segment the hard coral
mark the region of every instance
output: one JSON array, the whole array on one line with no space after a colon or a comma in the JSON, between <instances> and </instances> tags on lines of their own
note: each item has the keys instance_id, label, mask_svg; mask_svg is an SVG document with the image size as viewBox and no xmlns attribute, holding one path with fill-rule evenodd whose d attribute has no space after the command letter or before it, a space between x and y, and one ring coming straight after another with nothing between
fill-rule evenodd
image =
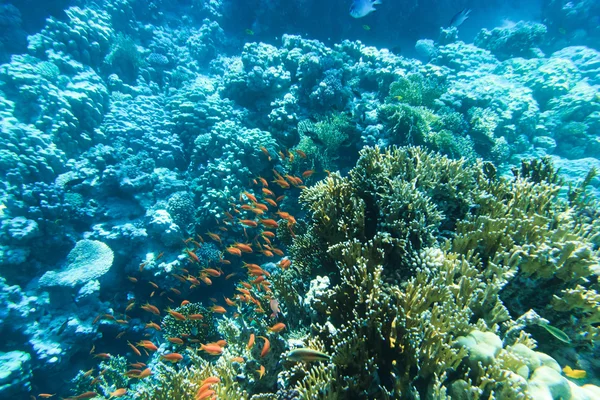
<instances>
[{"instance_id":1,"label":"hard coral","mask_svg":"<svg viewBox=\"0 0 600 400\"><path fill-rule=\"evenodd\" d=\"M511 350L502 350L505 345L534 347L534 340L512 319L524 313L523 304L531 305L580 344L593 342L597 336L595 321L599 319L595 279L598 251L593 238L598 236L598 226L582 220L579 230L574 226L580 203L569 204L558 197L557 177L547 162L526 164L514 179L499 178L491 165L480 162L453 161L418 148L408 147L385 150L365 148L356 166L346 178L335 173L302 193L301 200L309 210L312 226L294 239L295 262L306 275L313 277L326 273L332 282L312 300L311 329L325 351L330 353L335 367L324 364L313 370L322 383L335 380L347 395L359 397L449 394L460 396L477 391L481 394L502 393L503 398L518 398L520 393L537 390L540 371L526 376L532 383L517 377L524 362ZM475 351L461 337L466 337L475 331L499 344L480 368L463 357ZM290 367L284 373L290 389L305 373ZM285 281L293 282L295 274L281 275L275 289L285 287ZM302 296L308 296L309 287L295 286ZM297 303L284 297L288 308L298 307ZM565 310L575 312L575 320L568 320ZM311 391L305 386L295 386L297 390ZM502 343L502 334L512 330Z\"/></svg>"}]
</instances>

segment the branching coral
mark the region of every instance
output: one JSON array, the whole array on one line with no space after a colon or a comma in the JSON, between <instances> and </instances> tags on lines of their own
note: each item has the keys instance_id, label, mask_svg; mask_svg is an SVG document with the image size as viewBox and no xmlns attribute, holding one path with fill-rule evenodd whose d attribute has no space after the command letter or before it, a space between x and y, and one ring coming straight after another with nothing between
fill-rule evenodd
<instances>
[{"instance_id":1,"label":"branching coral","mask_svg":"<svg viewBox=\"0 0 600 400\"><path fill-rule=\"evenodd\" d=\"M594 275L598 265L597 226L578 217L581 213L576 202L568 203L560 198L556 174L548 161L526 162L513 179L499 178L491 164L479 162L468 164L463 160L453 161L418 148L409 147L384 151L366 148L348 178L334 174L302 192L301 200L309 211L312 225L303 235L294 239L295 259L304 273L313 276L327 272L333 285L312 295L312 330L331 354L335 369L324 364L312 370L315 377L330 377L335 373L343 391L357 398L416 396L439 394L440 398L468 395L477 398L496 393L508 399L524 398L522 393L532 389L522 377L524 361L511 350L502 350L502 342L496 335L511 329L506 344L532 346L533 342L512 319L525 312L522 308L527 303L580 342L592 343L597 334L598 300ZM500 344L497 350L484 366L465 364L463 359L470 348L457 339L476 331ZM525 376L534 382L547 372L540 370ZM297 382L297 375L290 368L289 382ZM562 315L573 312L577 320L569 321ZM533 290L539 298L532 302Z\"/></svg>"}]
</instances>

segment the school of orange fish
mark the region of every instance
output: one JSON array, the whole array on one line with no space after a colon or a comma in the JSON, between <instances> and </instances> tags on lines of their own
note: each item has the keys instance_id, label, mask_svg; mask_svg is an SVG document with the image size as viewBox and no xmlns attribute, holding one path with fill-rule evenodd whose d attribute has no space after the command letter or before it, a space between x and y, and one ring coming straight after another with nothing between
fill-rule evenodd
<instances>
[{"instance_id":1,"label":"school of orange fish","mask_svg":"<svg viewBox=\"0 0 600 400\"><path fill-rule=\"evenodd\" d=\"M280 312L278 301L272 296L269 281L270 273L255 263L248 263L240 259L248 254L259 255L269 258L277 256L282 257L277 264L283 271L291 266L291 259L284 257L284 252L273 244L276 238L276 230L282 221L287 221L287 228L293 238L296 219L278 207L287 194L276 195L275 191L288 191L293 188L305 189L303 180L311 177L315 171L307 170L299 177L280 173L272 169L274 179L270 182L278 186L274 189L270 188L267 180L260 176L252 180L250 189L243 191L237 199L231 199L230 210L224 212L225 218L216 221L216 229L223 233L208 232L184 239L183 253L188 264L172 276L189 290L205 285L212 285L214 279L225 275L220 266L203 266L196 252L207 241L212 241L222 248L219 262L222 266L240 262L246 274L246 280L239 280L235 286L236 293L233 299L223 297L226 307L237 307L242 303L253 306L257 314L267 314L262 304L268 304L272 312L268 317L275 320ZM184 315L168 307L163 312L149 301L139 306L150 320L143 327L147 330L161 331L161 325L151 320L167 313L176 321L201 320L205 317L201 314ZM198 349L212 356L220 356L227 344L225 340L204 344L187 334L180 337L169 337L165 340L176 345L199 345ZM124 327L115 338L119 339L127 333L130 319L127 313L136 310L136 299L128 302L121 319L112 314L103 314L96 317L94 324L102 320L109 320ZM160 345L145 339L134 344L127 340L127 346L136 357L150 357L150 353L158 351ZM196 395L196 400L218 398L212 385L219 385L220 377L212 376L202 381ZM154 374L144 362L136 361L129 364L131 369L124 373L128 378L142 380ZM182 290L175 287L164 290L155 282L147 280L152 289L150 296L151 300L157 291L171 303L177 303L171 296L182 297ZM246 346L248 350L252 349L257 337L263 341L260 357L264 357L270 352L270 340L265 336L256 336L251 332ZM306 154L300 150L284 152L279 150L278 155L283 162L294 162L294 152L298 157L306 158ZM177 363L184 359L184 355L176 352L159 355L163 362ZM90 386L97 385L106 370L100 371L95 378L93 368L83 374L91 379ZM127 276L128 280L135 285L140 285L146 263L139 264L139 276ZM65 400L89 399L100 395L90 390ZM227 308L217 304L217 299L211 298L214 305L209 309L216 314L227 314ZM277 322L267 329L270 333L279 333L287 327L283 322ZM108 353L97 352L93 345L90 354L99 359L108 360L113 356ZM109 395L111 399L127 395L128 388L118 388ZM229 237L243 234L245 241L232 241L222 239L221 235ZM261 150L268 162L274 161L267 148L261 146ZM224 276L225 281L240 275L236 271ZM266 373L263 365L256 371L260 379ZM55 394L39 393L38 398L51 398ZM241 363L247 361L242 357L233 357L231 361ZM165 255L161 252L150 262L156 262ZM191 303L185 299L180 302L181 306ZM244 317L235 311L233 316L237 318Z\"/></svg>"}]
</instances>

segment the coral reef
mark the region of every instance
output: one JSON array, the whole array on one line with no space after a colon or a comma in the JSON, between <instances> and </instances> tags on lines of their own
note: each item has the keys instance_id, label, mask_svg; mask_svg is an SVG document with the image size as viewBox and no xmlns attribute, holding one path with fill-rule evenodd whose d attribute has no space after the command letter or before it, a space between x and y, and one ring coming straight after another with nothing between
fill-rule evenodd
<instances>
[{"instance_id":1,"label":"coral reef","mask_svg":"<svg viewBox=\"0 0 600 400\"><path fill-rule=\"evenodd\" d=\"M109 0L78 2L61 17L51 16L27 38L27 54L9 54L22 48L31 16L8 4L0 6L0 164L0 333L5 339L0 347L0 396L25 397L45 391L75 398L91 391L101 396L157 399L194 398L207 378L220 378L204 389L223 399L344 398L518 398L554 395L572 399L597 396L598 285L599 213L594 196L600 185L594 166L600 169L600 52L590 47L599 30L583 16L598 9L594 2L545 1L545 25L525 21L480 31L472 45L462 42L464 27L441 28L438 40L421 39L415 48L426 64L400 55L400 35L413 36L413 31L396 27L423 13L423 3L387 4L401 16L391 23L382 11L370 16L372 22L321 24L324 42L285 32L330 18L331 6L308 1L239 4L219 0L182 2ZM430 37L449 21L456 5L441 3L424 25L431 26ZM577 381L558 365L588 371L587 381ZM289 26L273 12L300 16ZM358 38L390 48L376 48L348 38ZM231 15L244 14L233 24Z\"/></svg>"}]
</instances>

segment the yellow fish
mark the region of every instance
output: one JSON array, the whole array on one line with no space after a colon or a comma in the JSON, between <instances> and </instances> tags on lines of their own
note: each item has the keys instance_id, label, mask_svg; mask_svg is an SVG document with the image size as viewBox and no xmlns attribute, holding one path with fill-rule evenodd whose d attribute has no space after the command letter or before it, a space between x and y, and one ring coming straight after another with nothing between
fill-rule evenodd
<instances>
[{"instance_id":1,"label":"yellow fish","mask_svg":"<svg viewBox=\"0 0 600 400\"><path fill-rule=\"evenodd\" d=\"M570 378L575 379L583 379L585 378L587 374L585 370L573 370L570 366L566 365L562 370L565 375Z\"/></svg>"}]
</instances>

